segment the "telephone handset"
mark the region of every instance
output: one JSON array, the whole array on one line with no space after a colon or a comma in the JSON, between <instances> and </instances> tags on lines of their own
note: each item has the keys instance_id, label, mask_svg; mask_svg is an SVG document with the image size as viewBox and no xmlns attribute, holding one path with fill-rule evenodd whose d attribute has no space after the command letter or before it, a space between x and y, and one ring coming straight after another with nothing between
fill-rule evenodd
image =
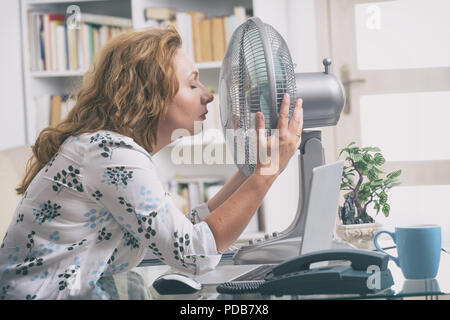
<instances>
[{"instance_id":1,"label":"telephone handset","mask_svg":"<svg viewBox=\"0 0 450 320\"><path fill-rule=\"evenodd\" d=\"M389 257L382 253L357 249L334 249L318 251L302 255L284 262L272 268L264 277L264 281L234 282L224 283L217 287L218 293L241 293L250 292L273 295L328 294L356 293L361 294L374 293L385 289L394 284L388 265ZM329 265L324 267L310 268L313 263L332 261L350 261L352 264Z\"/></svg>"},{"instance_id":2,"label":"telephone handset","mask_svg":"<svg viewBox=\"0 0 450 320\"><path fill-rule=\"evenodd\" d=\"M309 253L286 261L274 267L271 272L275 276L279 276L288 273L299 271L309 270L311 264L319 262L341 260L350 261L353 270L357 270L366 271L368 267L374 265L380 268L380 270L386 270L388 264L389 258L386 254L382 254L378 252L350 249L342 249L340 250L326 250Z\"/></svg>"}]
</instances>

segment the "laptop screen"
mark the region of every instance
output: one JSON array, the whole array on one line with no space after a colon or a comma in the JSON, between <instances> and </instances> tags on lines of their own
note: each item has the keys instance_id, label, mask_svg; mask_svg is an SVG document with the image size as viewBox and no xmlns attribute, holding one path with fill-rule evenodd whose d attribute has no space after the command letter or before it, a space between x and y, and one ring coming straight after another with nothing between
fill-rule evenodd
<instances>
[{"instance_id":1,"label":"laptop screen","mask_svg":"<svg viewBox=\"0 0 450 320\"><path fill-rule=\"evenodd\" d=\"M338 206L341 180L344 163L342 160L334 163L314 168L313 170L307 206L307 213L302 243L301 245L300 254L304 254L315 251L329 249L331 248L332 241Z\"/></svg>"}]
</instances>

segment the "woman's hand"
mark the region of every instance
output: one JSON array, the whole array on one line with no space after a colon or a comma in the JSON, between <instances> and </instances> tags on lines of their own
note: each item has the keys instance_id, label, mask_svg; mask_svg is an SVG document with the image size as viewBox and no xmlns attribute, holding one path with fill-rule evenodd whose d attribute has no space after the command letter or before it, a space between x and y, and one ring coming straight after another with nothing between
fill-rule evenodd
<instances>
[{"instance_id":1,"label":"woman's hand","mask_svg":"<svg viewBox=\"0 0 450 320\"><path fill-rule=\"evenodd\" d=\"M258 153L258 161L254 173L258 175L273 176L278 176L281 171L286 167L290 159L294 154L298 148L301 142L301 135L303 128L303 116L302 99L297 99L291 120L289 122L289 113L290 97L286 93L283 98L278 120L277 129L273 131L272 136L266 137L265 133L265 121L263 113L259 112L256 113L255 124L257 131Z\"/></svg>"}]
</instances>

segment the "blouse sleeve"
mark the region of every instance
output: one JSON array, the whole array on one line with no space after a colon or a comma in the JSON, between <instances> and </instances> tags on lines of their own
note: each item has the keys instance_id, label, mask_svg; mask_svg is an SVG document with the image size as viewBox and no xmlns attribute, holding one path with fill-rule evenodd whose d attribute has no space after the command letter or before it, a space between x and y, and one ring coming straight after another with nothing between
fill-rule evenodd
<instances>
[{"instance_id":1,"label":"blouse sleeve","mask_svg":"<svg viewBox=\"0 0 450 320\"><path fill-rule=\"evenodd\" d=\"M190 214L184 215L176 206L169 193L165 191L159 179L156 168L151 158L145 150L134 143L131 138L113 137L109 136L109 140L91 138L91 145L85 155L84 165L85 169L83 182L90 197L108 210L123 228L124 237L128 237L129 241L135 241L140 245L146 246L158 257L168 265L191 273L198 274L205 272L214 268L220 260L221 255L217 250L214 237L207 223L201 220L209 213L207 205L202 204L193 209Z\"/></svg>"}]
</instances>

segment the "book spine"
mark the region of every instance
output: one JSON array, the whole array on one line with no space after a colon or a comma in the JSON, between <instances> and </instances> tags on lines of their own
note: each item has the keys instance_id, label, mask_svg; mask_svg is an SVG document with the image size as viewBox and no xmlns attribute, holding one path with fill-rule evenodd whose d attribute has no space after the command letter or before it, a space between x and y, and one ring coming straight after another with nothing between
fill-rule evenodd
<instances>
[{"instance_id":1,"label":"book spine","mask_svg":"<svg viewBox=\"0 0 450 320\"><path fill-rule=\"evenodd\" d=\"M28 31L28 41L31 54L29 56L29 62L31 70L37 70L37 61L36 57L37 57L36 53L37 51L35 38L36 40L35 33L34 35L35 28L33 28L34 24L34 20L35 18L33 13L28 11L27 15Z\"/></svg>"},{"instance_id":2,"label":"book spine","mask_svg":"<svg viewBox=\"0 0 450 320\"><path fill-rule=\"evenodd\" d=\"M66 60L67 54L66 52L65 29L64 25L57 25L56 28L56 39L57 49L56 47L58 65L57 68L58 71L62 71L66 70Z\"/></svg>"},{"instance_id":3,"label":"book spine","mask_svg":"<svg viewBox=\"0 0 450 320\"><path fill-rule=\"evenodd\" d=\"M86 63L84 60L83 46L84 42L81 27L77 29L76 29L75 33L76 37L77 49L77 55L78 67L79 69L83 69Z\"/></svg>"},{"instance_id":4,"label":"book spine","mask_svg":"<svg viewBox=\"0 0 450 320\"><path fill-rule=\"evenodd\" d=\"M51 20L50 25L50 36L51 42L50 40L51 58L51 70L55 72L58 68L58 63L56 35L56 22Z\"/></svg>"},{"instance_id":5,"label":"book spine","mask_svg":"<svg viewBox=\"0 0 450 320\"><path fill-rule=\"evenodd\" d=\"M154 19L157 20L171 20L175 18L176 12L175 10L168 8L161 8L154 7L150 8L145 8L144 13L146 20Z\"/></svg>"},{"instance_id":6,"label":"book spine","mask_svg":"<svg viewBox=\"0 0 450 320\"><path fill-rule=\"evenodd\" d=\"M228 16L224 17L224 32L225 48L226 48L231 38L232 32L230 28L230 18L231 17Z\"/></svg>"},{"instance_id":7,"label":"book spine","mask_svg":"<svg viewBox=\"0 0 450 320\"><path fill-rule=\"evenodd\" d=\"M213 61L220 61L223 59L225 51L225 41L224 22L224 18L220 17L216 17L211 19L211 27L212 31L211 32L212 54Z\"/></svg>"},{"instance_id":8,"label":"book spine","mask_svg":"<svg viewBox=\"0 0 450 320\"><path fill-rule=\"evenodd\" d=\"M234 15L236 19L236 26L238 26L245 22L246 20L246 14L245 7L240 6L236 6L235 8L234 6Z\"/></svg>"},{"instance_id":9,"label":"book spine","mask_svg":"<svg viewBox=\"0 0 450 320\"><path fill-rule=\"evenodd\" d=\"M53 127L57 126L60 122L61 118L61 96L59 95L55 95L51 97L51 102L50 121L50 126Z\"/></svg>"},{"instance_id":10,"label":"book spine","mask_svg":"<svg viewBox=\"0 0 450 320\"><path fill-rule=\"evenodd\" d=\"M182 39L182 47L185 52L190 56L193 61L194 59L193 45L192 43L193 39L192 38L192 24L190 16L186 13L182 12L177 12L176 15L176 27Z\"/></svg>"},{"instance_id":11,"label":"book spine","mask_svg":"<svg viewBox=\"0 0 450 320\"><path fill-rule=\"evenodd\" d=\"M130 28L132 27L132 23L131 19L119 17L110 16L102 15L87 13L83 13L81 16L80 22L86 23L88 24L103 25L120 27L125 28Z\"/></svg>"},{"instance_id":12,"label":"book spine","mask_svg":"<svg viewBox=\"0 0 450 320\"><path fill-rule=\"evenodd\" d=\"M44 71L45 69L45 58L44 43L43 34L42 36L43 30L43 25L42 14L37 14L36 17L36 27L38 39L38 44L37 48L38 52L37 51L38 57L38 70L40 71Z\"/></svg>"},{"instance_id":13,"label":"book spine","mask_svg":"<svg viewBox=\"0 0 450 320\"><path fill-rule=\"evenodd\" d=\"M93 45L93 56L95 56L99 50L99 30L98 26L94 26L92 32L93 37L92 41Z\"/></svg>"},{"instance_id":14,"label":"book spine","mask_svg":"<svg viewBox=\"0 0 450 320\"><path fill-rule=\"evenodd\" d=\"M63 14L53 13L49 13L46 15L48 18L48 32L47 32L49 39L49 45L50 51L49 49L50 59L50 69L48 70L54 71L58 70L58 65L59 65L57 52L57 48L56 29L57 25L61 25L65 24L65 17Z\"/></svg>"},{"instance_id":15,"label":"book spine","mask_svg":"<svg viewBox=\"0 0 450 320\"><path fill-rule=\"evenodd\" d=\"M206 62L213 61L212 49L211 38L211 20L207 19L203 19L199 21L200 35L201 60L200 62Z\"/></svg>"},{"instance_id":16,"label":"book spine","mask_svg":"<svg viewBox=\"0 0 450 320\"><path fill-rule=\"evenodd\" d=\"M76 35L76 29L74 28L66 28L68 49L68 58L69 70L76 70L78 69L76 52L77 52Z\"/></svg>"},{"instance_id":17,"label":"book spine","mask_svg":"<svg viewBox=\"0 0 450 320\"><path fill-rule=\"evenodd\" d=\"M200 35L200 23L201 19L205 19L206 17L207 16L203 13L199 12L190 12L191 18L192 30L193 42L193 46L194 56L195 62L200 62L204 61L202 54Z\"/></svg>"},{"instance_id":18,"label":"book spine","mask_svg":"<svg viewBox=\"0 0 450 320\"><path fill-rule=\"evenodd\" d=\"M50 71L51 69L51 56L50 35L50 31L49 33L50 26L49 15L44 13L43 18L43 27L41 35L42 35L44 46L45 67L45 70Z\"/></svg>"}]
</instances>

